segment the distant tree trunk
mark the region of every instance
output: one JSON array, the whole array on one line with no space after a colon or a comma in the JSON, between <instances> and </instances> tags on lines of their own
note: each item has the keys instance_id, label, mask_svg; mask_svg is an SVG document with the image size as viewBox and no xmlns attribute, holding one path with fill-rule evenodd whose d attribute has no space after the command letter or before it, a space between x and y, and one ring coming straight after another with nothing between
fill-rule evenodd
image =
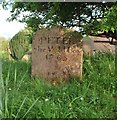
<instances>
[{"instance_id":1,"label":"distant tree trunk","mask_svg":"<svg viewBox=\"0 0 117 120\"><path fill-rule=\"evenodd\" d=\"M114 44L114 41L113 40L115 39L117 43L117 30L114 30L114 32L110 31L108 31L107 36L111 37L110 44Z\"/></svg>"},{"instance_id":2,"label":"distant tree trunk","mask_svg":"<svg viewBox=\"0 0 117 120\"><path fill-rule=\"evenodd\" d=\"M110 44L114 44L114 39L116 40L117 43L117 30L114 30L114 32L111 31L108 31L108 32L105 31L105 32L102 33L99 33L100 34L94 35L94 36L97 36L97 37L107 37L109 40L110 41ZM93 35L93 34L92 34ZM111 38L110 37L111 37ZM109 38L110 38L110 39Z\"/></svg>"}]
</instances>

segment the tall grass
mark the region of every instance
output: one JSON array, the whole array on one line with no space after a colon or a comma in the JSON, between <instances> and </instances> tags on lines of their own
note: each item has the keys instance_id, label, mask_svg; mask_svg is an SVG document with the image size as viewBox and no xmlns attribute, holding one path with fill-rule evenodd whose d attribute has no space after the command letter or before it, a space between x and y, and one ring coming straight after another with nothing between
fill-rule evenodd
<instances>
[{"instance_id":1,"label":"tall grass","mask_svg":"<svg viewBox=\"0 0 117 120\"><path fill-rule=\"evenodd\" d=\"M3 83L4 85L2 78L2 65L1 56L0 59L0 116L3 117L2 114L3 116L3 96L4 92L3 89L4 91L4 87Z\"/></svg>"},{"instance_id":2,"label":"tall grass","mask_svg":"<svg viewBox=\"0 0 117 120\"><path fill-rule=\"evenodd\" d=\"M94 55L96 56L92 56L90 57L85 55L84 57L83 66L83 78L82 82L80 81L76 78L71 78L71 79L68 83L61 85L53 86L47 82L48 83L44 83L44 81L40 79L35 79L31 78L30 73L31 75L31 64L26 62L3 61L3 71L2 78L3 82L4 102L1 98L2 104L1 115L5 118L61 118L115 118L116 113L115 102L116 99L115 86L116 79L115 74L115 56L109 53L98 53Z\"/></svg>"}]
</instances>

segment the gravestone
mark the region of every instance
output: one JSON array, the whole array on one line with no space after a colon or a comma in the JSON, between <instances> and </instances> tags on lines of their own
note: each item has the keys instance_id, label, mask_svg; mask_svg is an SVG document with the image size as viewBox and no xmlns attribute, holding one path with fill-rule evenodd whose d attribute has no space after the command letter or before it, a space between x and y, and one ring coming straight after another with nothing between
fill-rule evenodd
<instances>
[{"instance_id":1,"label":"gravestone","mask_svg":"<svg viewBox=\"0 0 117 120\"><path fill-rule=\"evenodd\" d=\"M32 45L32 76L39 77L43 77L44 79L51 80L51 81L54 80L60 81L61 80L66 80L70 78L71 77L79 77L81 80L82 76L82 60L83 56L82 45L82 38L81 34L75 31L72 31L59 26L57 26L52 28L40 30L37 31L34 37Z\"/></svg>"}]
</instances>

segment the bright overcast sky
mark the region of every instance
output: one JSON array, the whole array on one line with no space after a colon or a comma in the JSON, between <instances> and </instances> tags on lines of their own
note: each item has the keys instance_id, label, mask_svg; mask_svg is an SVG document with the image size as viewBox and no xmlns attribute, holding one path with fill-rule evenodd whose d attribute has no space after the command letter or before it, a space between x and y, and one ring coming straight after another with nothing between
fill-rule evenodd
<instances>
[{"instance_id":1,"label":"bright overcast sky","mask_svg":"<svg viewBox=\"0 0 117 120\"><path fill-rule=\"evenodd\" d=\"M22 23L20 23L16 21L10 22L6 21L6 20L10 15L10 11L6 10L3 10L0 4L0 36L7 38L11 38L18 32L22 29L23 29L25 25Z\"/></svg>"}]
</instances>

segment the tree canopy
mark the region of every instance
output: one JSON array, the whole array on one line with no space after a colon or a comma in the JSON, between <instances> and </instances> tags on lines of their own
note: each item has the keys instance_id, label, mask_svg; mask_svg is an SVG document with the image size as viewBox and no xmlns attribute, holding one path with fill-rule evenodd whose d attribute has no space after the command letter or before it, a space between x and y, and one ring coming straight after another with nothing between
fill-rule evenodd
<instances>
[{"instance_id":1,"label":"tree canopy","mask_svg":"<svg viewBox=\"0 0 117 120\"><path fill-rule=\"evenodd\" d=\"M62 2L38 2L40 3L32 2L16 2L12 4L11 17L8 19L12 21L16 19L18 21L27 23L28 26L33 28L33 30L37 31L37 28L42 28L42 26L50 27L56 25L62 25L62 26L70 28L71 27L78 27L80 32L82 32L82 34L89 34L96 33L99 31L106 31L106 32L110 31L113 33L115 32L116 34L117 24L117 2L108 2L104 3L100 2ZM23 14L24 12L24 14L22 17L18 17L20 16Z\"/></svg>"}]
</instances>

